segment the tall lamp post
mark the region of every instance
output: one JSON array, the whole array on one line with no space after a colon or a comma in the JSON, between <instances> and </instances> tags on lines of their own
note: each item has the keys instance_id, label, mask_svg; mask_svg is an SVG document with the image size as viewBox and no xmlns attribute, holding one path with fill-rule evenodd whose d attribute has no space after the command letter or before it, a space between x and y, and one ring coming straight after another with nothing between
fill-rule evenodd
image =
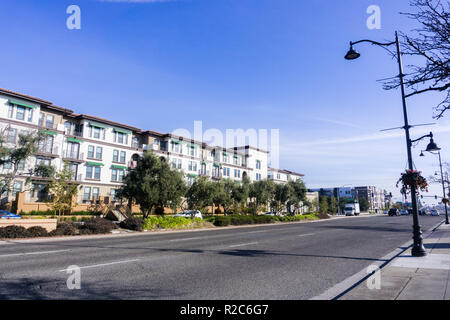
<instances>
[{"instance_id":1,"label":"tall lamp post","mask_svg":"<svg viewBox=\"0 0 450 320\"><path fill-rule=\"evenodd\" d=\"M440 172L442 185L443 195L443 199L442 201L444 204L446 218L445 220L445 224L449 224L448 212L447 205L448 200L446 196L445 187L444 175L443 174L441 158L440 150L434 142L432 143L435 145L431 145L431 141L430 143L425 151L429 152L435 155L437 154L432 151L437 151L439 158ZM421 152L420 156L424 156L423 152Z\"/></svg>"},{"instance_id":2,"label":"tall lamp post","mask_svg":"<svg viewBox=\"0 0 450 320\"><path fill-rule=\"evenodd\" d=\"M354 60L360 57L359 53L353 49L353 46L359 43L366 42L379 46L384 47L395 45L397 53L397 59L399 71L399 76L401 90L404 122L404 126L402 127L405 131L407 150L408 164L409 170L414 170L411 149L412 143L409 130L411 127L408 122L406 103L406 98L404 81L404 77L400 47L400 44L397 31L395 33L395 41L388 43L382 43L370 40L361 40L354 42L350 42L350 49L345 56L345 59L350 60ZM413 214L413 239L414 241L411 253L415 257L425 256L426 252L423 243L422 234L418 219L417 200L416 188L413 184L411 187L411 195Z\"/></svg>"}]
</instances>

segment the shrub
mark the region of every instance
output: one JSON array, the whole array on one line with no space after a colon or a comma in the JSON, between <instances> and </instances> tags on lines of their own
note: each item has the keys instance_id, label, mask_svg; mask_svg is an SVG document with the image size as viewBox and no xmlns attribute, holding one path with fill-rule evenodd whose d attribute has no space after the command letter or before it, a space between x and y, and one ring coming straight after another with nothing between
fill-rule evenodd
<instances>
[{"instance_id":1,"label":"shrub","mask_svg":"<svg viewBox=\"0 0 450 320\"><path fill-rule=\"evenodd\" d=\"M94 218L84 222L84 224L79 226L78 228L82 234L88 234L88 232L92 233L93 234L99 234L110 233L111 231L112 230L116 228L116 225L112 222L108 220L101 218ZM90 231L85 231L88 230Z\"/></svg>"},{"instance_id":2,"label":"shrub","mask_svg":"<svg viewBox=\"0 0 450 320\"><path fill-rule=\"evenodd\" d=\"M31 237L43 237L48 236L48 233L46 229L42 227L38 226L34 226L27 229L28 236Z\"/></svg>"},{"instance_id":3,"label":"shrub","mask_svg":"<svg viewBox=\"0 0 450 320\"><path fill-rule=\"evenodd\" d=\"M57 227L56 229L51 231L48 235L51 236L57 236L72 235L76 235L79 233L78 229L72 224L68 223L61 222L63 223L58 223Z\"/></svg>"},{"instance_id":4,"label":"shrub","mask_svg":"<svg viewBox=\"0 0 450 320\"><path fill-rule=\"evenodd\" d=\"M191 227L195 223L201 222L202 220L198 218L193 219L181 217L161 216L151 216L145 219L143 227L148 230L155 229L178 229L187 227Z\"/></svg>"},{"instance_id":5,"label":"shrub","mask_svg":"<svg viewBox=\"0 0 450 320\"><path fill-rule=\"evenodd\" d=\"M8 226L0 228L0 238L23 238L28 237L28 234L27 229L21 226L11 225L12 226Z\"/></svg>"},{"instance_id":6,"label":"shrub","mask_svg":"<svg viewBox=\"0 0 450 320\"><path fill-rule=\"evenodd\" d=\"M121 228L136 231L143 231L144 220L134 217L130 217L122 221L119 225Z\"/></svg>"}]
</instances>

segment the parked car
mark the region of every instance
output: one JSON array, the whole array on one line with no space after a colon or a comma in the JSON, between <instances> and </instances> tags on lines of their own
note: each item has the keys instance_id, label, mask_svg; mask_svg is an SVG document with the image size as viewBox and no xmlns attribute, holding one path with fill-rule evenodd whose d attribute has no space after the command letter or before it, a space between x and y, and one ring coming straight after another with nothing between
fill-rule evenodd
<instances>
[{"instance_id":1,"label":"parked car","mask_svg":"<svg viewBox=\"0 0 450 320\"><path fill-rule=\"evenodd\" d=\"M419 215L426 215L426 210L424 209L419 209L418 212Z\"/></svg>"},{"instance_id":2,"label":"parked car","mask_svg":"<svg viewBox=\"0 0 450 320\"><path fill-rule=\"evenodd\" d=\"M401 210L400 214L403 215L409 215L409 211L405 209L404 209L402 210Z\"/></svg>"},{"instance_id":3,"label":"parked car","mask_svg":"<svg viewBox=\"0 0 450 320\"><path fill-rule=\"evenodd\" d=\"M440 214L438 210L434 209L431 210L431 215L434 216L439 216Z\"/></svg>"},{"instance_id":4,"label":"parked car","mask_svg":"<svg viewBox=\"0 0 450 320\"><path fill-rule=\"evenodd\" d=\"M264 215L274 216L278 216L279 214L275 211L271 211L269 212L265 212Z\"/></svg>"},{"instance_id":5,"label":"parked car","mask_svg":"<svg viewBox=\"0 0 450 320\"><path fill-rule=\"evenodd\" d=\"M201 212L198 210L188 210L174 215L174 217L178 217L193 218L198 218L202 219L203 218Z\"/></svg>"},{"instance_id":6,"label":"parked car","mask_svg":"<svg viewBox=\"0 0 450 320\"><path fill-rule=\"evenodd\" d=\"M388 210L384 210L383 213L384 214L388 214L389 211Z\"/></svg>"},{"instance_id":7,"label":"parked car","mask_svg":"<svg viewBox=\"0 0 450 320\"><path fill-rule=\"evenodd\" d=\"M399 216L400 214L399 210L395 208L391 208L388 213L389 216Z\"/></svg>"},{"instance_id":8,"label":"parked car","mask_svg":"<svg viewBox=\"0 0 450 320\"><path fill-rule=\"evenodd\" d=\"M21 216L19 215L17 215L5 210L0 210L0 218L3 219L21 219Z\"/></svg>"}]
</instances>

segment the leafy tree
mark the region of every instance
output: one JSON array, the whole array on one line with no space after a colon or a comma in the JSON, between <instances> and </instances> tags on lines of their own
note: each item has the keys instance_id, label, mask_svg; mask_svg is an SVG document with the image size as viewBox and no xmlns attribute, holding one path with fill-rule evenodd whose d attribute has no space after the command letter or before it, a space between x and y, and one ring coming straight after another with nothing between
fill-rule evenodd
<instances>
[{"instance_id":1,"label":"leafy tree","mask_svg":"<svg viewBox=\"0 0 450 320\"><path fill-rule=\"evenodd\" d=\"M171 169L169 165L164 158L158 157L150 152L146 152L143 156L139 157L136 167L129 170L128 174L124 177L123 186L119 189L118 194L119 198L133 199L139 204L145 219L149 216L153 209L157 209L161 212L164 207L170 207L173 209L177 208L181 203L182 198L185 194L186 190L186 185L183 178L183 174L175 169Z\"/></svg>"},{"instance_id":2,"label":"leafy tree","mask_svg":"<svg viewBox=\"0 0 450 320\"><path fill-rule=\"evenodd\" d=\"M232 206L233 208L234 213L238 213L240 211L244 211L246 205L249 197L250 181L248 177L244 176L241 183L235 183L231 191Z\"/></svg>"},{"instance_id":3,"label":"leafy tree","mask_svg":"<svg viewBox=\"0 0 450 320\"><path fill-rule=\"evenodd\" d=\"M275 184L274 193L273 195L272 206L277 212L283 211L283 210L286 206L287 202L293 198L293 194L294 190L292 184Z\"/></svg>"},{"instance_id":4,"label":"leafy tree","mask_svg":"<svg viewBox=\"0 0 450 320\"><path fill-rule=\"evenodd\" d=\"M298 213L302 205L307 202L306 193L307 193L307 189L305 185L302 180L298 180L294 181L289 181L287 184L291 189L290 197L287 204L289 214L293 214ZM291 209L293 208L294 210Z\"/></svg>"},{"instance_id":5,"label":"leafy tree","mask_svg":"<svg viewBox=\"0 0 450 320\"><path fill-rule=\"evenodd\" d=\"M359 200L360 209L363 213L364 212L368 210L370 205L367 199L363 197L360 197Z\"/></svg>"},{"instance_id":6,"label":"leafy tree","mask_svg":"<svg viewBox=\"0 0 450 320\"><path fill-rule=\"evenodd\" d=\"M0 133L0 165L7 163L11 164L11 169L0 177L0 194L11 191L13 182L18 175L20 169L34 153L38 152L38 144L44 137L44 135L38 132L34 132L26 134L19 133L17 143L13 146L8 146L6 135L7 128ZM29 177L26 179L25 184L29 184L31 181L31 176L40 171L46 171L48 177L53 173L47 171L52 169L47 166L41 165L28 172Z\"/></svg>"},{"instance_id":7,"label":"leafy tree","mask_svg":"<svg viewBox=\"0 0 450 320\"><path fill-rule=\"evenodd\" d=\"M213 182L206 177L200 175L194 182L187 191L186 196L189 208L193 210L198 210L204 212L207 207L213 205L214 189Z\"/></svg>"},{"instance_id":8,"label":"leafy tree","mask_svg":"<svg viewBox=\"0 0 450 320\"><path fill-rule=\"evenodd\" d=\"M253 212L256 216L258 209L262 206L266 206L267 204L272 198L275 187L275 185L273 181L265 179L266 180L262 180L256 181L250 184L249 189L249 196L252 200L252 204Z\"/></svg>"},{"instance_id":9,"label":"leafy tree","mask_svg":"<svg viewBox=\"0 0 450 320\"><path fill-rule=\"evenodd\" d=\"M406 96L408 97L427 92L435 92L442 93L443 100L436 107L435 118L441 118L446 110L450 109L450 9L450 2L445 0L413 0L409 3L415 8L416 12L412 13L402 13L418 23L418 27L409 35L404 33L400 33L402 40L402 54L414 57L415 64L407 66L405 73L405 85L412 91ZM399 79L396 78L385 82L384 89L394 89L400 86Z\"/></svg>"},{"instance_id":10,"label":"leafy tree","mask_svg":"<svg viewBox=\"0 0 450 320\"><path fill-rule=\"evenodd\" d=\"M333 215L335 215L337 213L338 209L338 203L337 199L333 196L329 199L329 208L328 212Z\"/></svg>"},{"instance_id":11,"label":"leafy tree","mask_svg":"<svg viewBox=\"0 0 450 320\"><path fill-rule=\"evenodd\" d=\"M50 182L48 186L48 192L52 197L48 204L60 217L62 212L63 213L72 209L72 198L77 195L78 190L77 185L72 182L73 174L69 164L65 161L63 168L60 172L55 173Z\"/></svg>"},{"instance_id":12,"label":"leafy tree","mask_svg":"<svg viewBox=\"0 0 450 320\"><path fill-rule=\"evenodd\" d=\"M328 200L326 196L321 196L320 198L319 209L320 213L327 213L328 211Z\"/></svg>"}]
</instances>

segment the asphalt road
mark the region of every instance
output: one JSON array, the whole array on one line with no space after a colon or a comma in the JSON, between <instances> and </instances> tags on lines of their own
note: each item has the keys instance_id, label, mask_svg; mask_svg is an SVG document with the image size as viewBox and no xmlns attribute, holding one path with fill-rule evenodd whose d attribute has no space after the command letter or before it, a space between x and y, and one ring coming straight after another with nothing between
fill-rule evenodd
<instances>
[{"instance_id":1,"label":"asphalt road","mask_svg":"<svg viewBox=\"0 0 450 320\"><path fill-rule=\"evenodd\" d=\"M412 216L389 217L384 215L325 220L311 223L284 224L228 229L217 229L205 231L150 234L132 236L61 241L20 243L9 241L0 245L0 299L307 299L315 296L361 270L412 238ZM66 268L75 265L81 268L81 289L68 290L67 285L68 274ZM442 217L419 217L424 231L442 221Z\"/></svg>"}]
</instances>

